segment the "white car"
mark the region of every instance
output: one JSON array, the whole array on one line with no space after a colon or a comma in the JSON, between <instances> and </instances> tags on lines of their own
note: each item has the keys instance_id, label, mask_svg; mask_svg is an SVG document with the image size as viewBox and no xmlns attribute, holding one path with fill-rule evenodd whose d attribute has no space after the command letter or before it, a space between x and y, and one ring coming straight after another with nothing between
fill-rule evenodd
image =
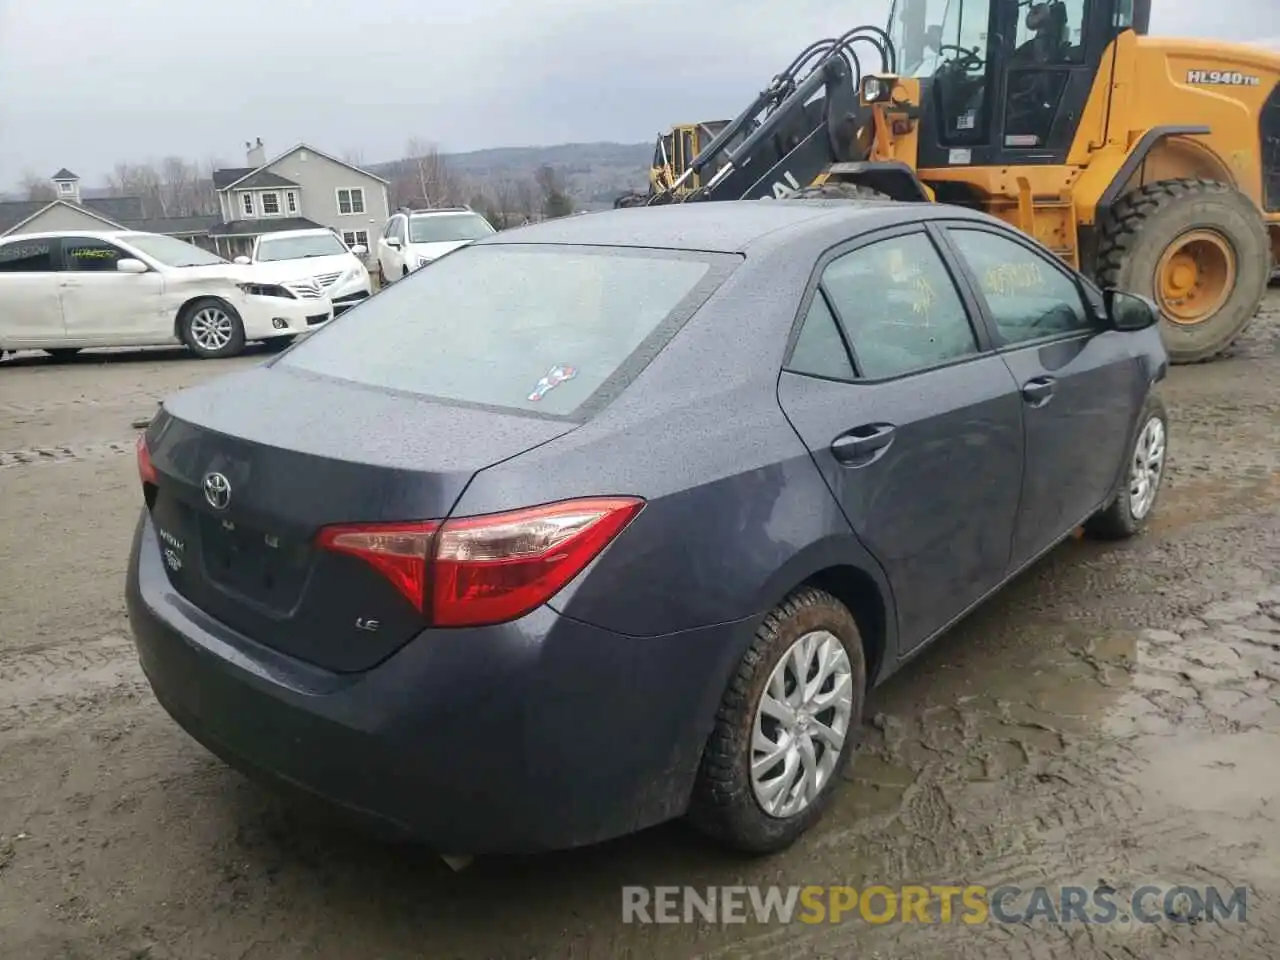
<instances>
[{"instance_id":1,"label":"white car","mask_svg":"<svg viewBox=\"0 0 1280 960\"><path fill-rule=\"evenodd\" d=\"M256 278L290 285L304 278L312 279L323 290L333 303L336 316L372 295L372 281L368 270L360 258L367 250L362 244L349 248L335 232L325 227L267 233L257 238L250 256L236 258L235 263L254 265Z\"/></svg>"},{"instance_id":2,"label":"white car","mask_svg":"<svg viewBox=\"0 0 1280 960\"><path fill-rule=\"evenodd\" d=\"M0 352L39 348L56 356L71 355L83 348L183 344L202 358L230 357L242 351L247 341L263 341L282 348L297 335L321 327L333 318L332 303L313 281L286 286L256 277L253 268L235 264L176 238L151 233L122 231L62 231L21 235L0 240Z\"/></svg>"},{"instance_id":3,"label":"white car","mask_svg":"<svg viewBox=\"0 0 1280 960\"><path fill-rule=\"evenodd\" d=\"M393 214L379 239L377 252L379 280L382 285L395 281L446 253L496 232L484 217L467 207L423 210L400 210Z\"/></svg>"}]
</instances>

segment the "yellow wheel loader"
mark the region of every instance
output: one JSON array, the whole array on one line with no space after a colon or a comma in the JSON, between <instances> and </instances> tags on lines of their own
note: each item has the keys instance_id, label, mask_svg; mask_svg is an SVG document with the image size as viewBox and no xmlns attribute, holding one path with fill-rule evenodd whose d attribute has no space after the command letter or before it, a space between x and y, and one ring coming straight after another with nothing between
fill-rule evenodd
<instances>
[{"instance_id":1,"label":"yellow wheel loader","mask_svg":"<svg viewBox=\"0 0 1280 960\"><path fill-rule=\"evenodd\" d=\"M1248 45L1148 36L1151 0L894 0L888 30L865 26L809 47L737 118L727 123L682 171L667 171L641 203L777 197L877 197L958 204L983 209L1031 234L1099 283L1149 296L1161 307L1165 343L1175 364L1210 359L1230 345L1256 313L1280 256L1280 54ZM864 71L857 44L876 52L875 69Z\"/></svg>"}]
</instances>

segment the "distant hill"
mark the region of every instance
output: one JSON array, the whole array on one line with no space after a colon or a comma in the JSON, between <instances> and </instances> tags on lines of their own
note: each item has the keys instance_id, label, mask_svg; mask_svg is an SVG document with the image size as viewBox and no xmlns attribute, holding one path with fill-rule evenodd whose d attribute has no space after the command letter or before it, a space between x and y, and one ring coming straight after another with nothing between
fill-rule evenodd
<instances>
[{"instance_id":1,"label":"distant hill","mask_svg":"<svg viewBox=\"0 0 1280 960\"><path fill-rule=\"evenodd\" d=\"M528 147L502 147L466 152L441 154L448 168L466 181L469 189L491 194L496 184L503 181L531 179L540 166L549 165L561 176L578 209L608 208L617 196L630 190L643 189L647 182L646 174L653 155L653 146L649 143L627 144L597 142ZM411 170L411 160L399 160L365 165L370 171L391 180Z\"/></svg>"}]
</instances>

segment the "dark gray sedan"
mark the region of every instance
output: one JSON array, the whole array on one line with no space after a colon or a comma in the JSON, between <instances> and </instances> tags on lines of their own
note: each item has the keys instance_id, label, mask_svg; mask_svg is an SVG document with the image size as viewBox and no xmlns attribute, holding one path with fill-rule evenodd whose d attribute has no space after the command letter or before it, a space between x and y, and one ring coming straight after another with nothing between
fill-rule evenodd
<instances>
[{"instance_id":1,"label":"dark gray sedan","mask_svg":"<svg viewBox=\"0 0 1280 960\"><path fill-rule=\"evenodd\" d=\"M1166 413L1154 390L1168 367L1150 302L1096 289L1030 239L992 218L944 206L828 201L760 201L627 210L560 220L500 234L463 248L375 296L278 358L169 397L138 445L145 504L135 534L126 592L141 663L159 701L191 735L241 770L304 790L454 854L542 850L591 843L684 815L730 845L755 852L782 848L817 820L849 760L867 691L1080 525L1098 537L1132 536L1150 516L1166 461Z\"/></svg>"}]
</instances>

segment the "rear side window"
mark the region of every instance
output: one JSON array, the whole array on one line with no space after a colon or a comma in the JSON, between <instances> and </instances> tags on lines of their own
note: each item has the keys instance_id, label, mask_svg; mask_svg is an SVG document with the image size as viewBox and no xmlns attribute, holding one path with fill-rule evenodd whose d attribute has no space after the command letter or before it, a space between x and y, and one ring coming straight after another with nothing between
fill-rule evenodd
<instances>
[{"instance_id":1,"label":"rear side window","mask_svg":"<svg viewBox=\"0 0 1280 960\"><path fill-rule=\"evenodd\" d=\"M364 384L464 403L566 417L590 415L624 387L666 343L739 261L735 256L617 248L513 245L469 245L392 285L292 349L277 362L282 366Z\"/></svg>"},{"instance_id":2,"label":"rear side window","mask_svg":"<svg viewBox=\"0 0 1280 960\"><path fill-rule=\"evenodd\" d=\"M851 360L835 319L821 291L816 291L786 369L791 372L811 376L841 380L853 380L855 375Z\"/></svg>"},{"instance_id":3,"label":"rear side window","mask_svg":"<svg viewBox=\"0 0 1280 960\"><path fill-rule=\"evenodd\" d=\"M52 272L54 268L53 245L58 242L56 239L41 238L28 240L19 239L7 244L0 245L0 272Z\"/></svg>"}]
</instances>

